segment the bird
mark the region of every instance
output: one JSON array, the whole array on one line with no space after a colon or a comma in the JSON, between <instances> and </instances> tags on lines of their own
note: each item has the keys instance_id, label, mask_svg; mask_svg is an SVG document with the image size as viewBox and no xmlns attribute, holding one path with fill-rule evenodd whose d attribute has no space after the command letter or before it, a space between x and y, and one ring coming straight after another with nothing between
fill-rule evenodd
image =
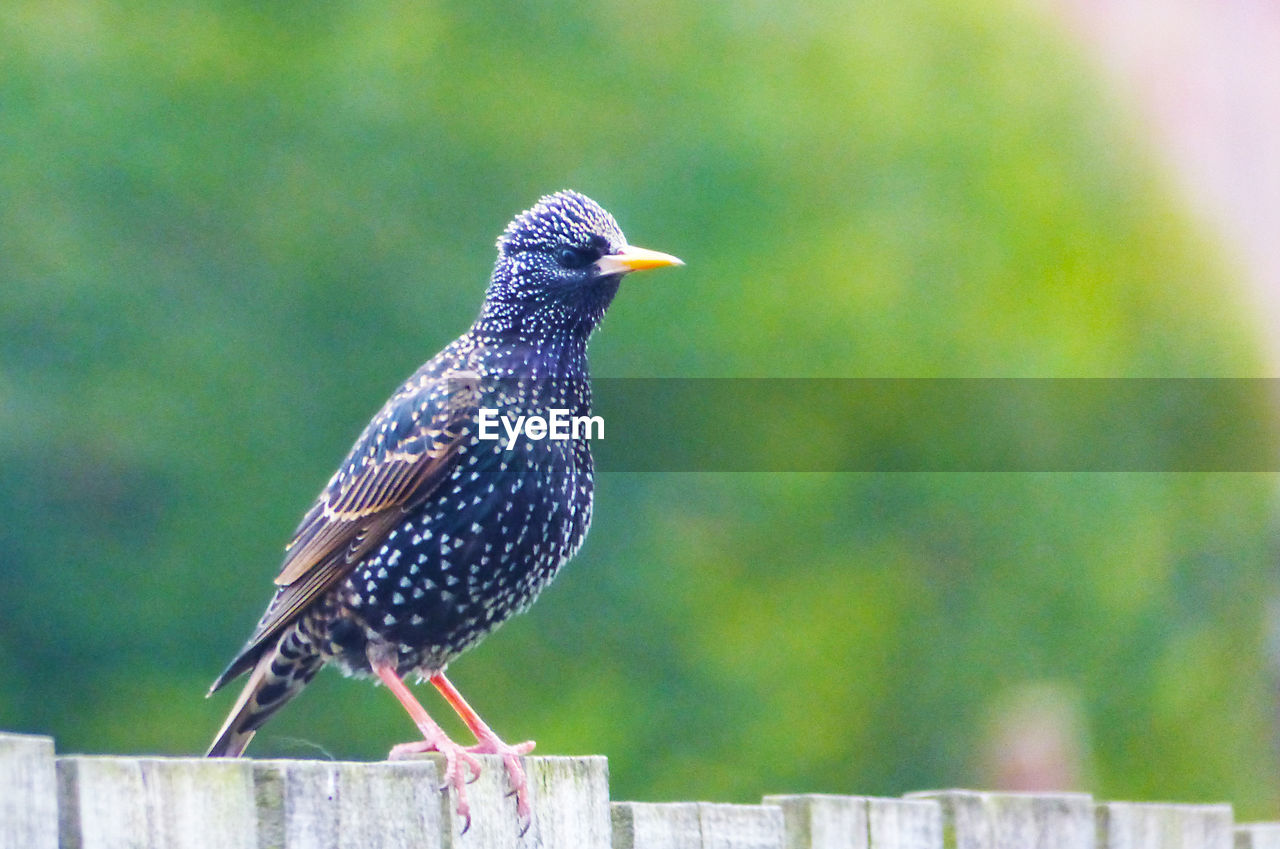
<instances>
[{"instance_id":1,"label":"bird","mask_svg":"<svg viewBox=\"0 0 1280 849\"><path fill-rule=\"evenodd\" d=\"M533 815L521 758L535 743L507 744L480 718L444 674L450 663L513 615L524 611L581 547L592 519L593 466L588 429L575 429L565 439L537 438L533 428L514 440L481 425L497 416L508 423L558 410L574 417L590 416L591 394L586 345L629 272L684 264L675 256L630 245L612 215L582 193L566 190L544 196L510 222L497 240L497 258L478 316L469 329L414 372L373 417L305 515L287 545L273 595L251 636L210 688L208 696L245 673L248 679L206 754L211 757L239 757L259 728L329 663L349 676L377 678L401 702L423 737L391 748L391 759L434 750L445 757L444 792L453 787L464 830L471 822L465 784L480 772L477 754L499 754L505 766L519 819L527 829ZM450 739L410 691L406 678L430 681L478 741L466 747Z\"/></svg>"}]
</instances>

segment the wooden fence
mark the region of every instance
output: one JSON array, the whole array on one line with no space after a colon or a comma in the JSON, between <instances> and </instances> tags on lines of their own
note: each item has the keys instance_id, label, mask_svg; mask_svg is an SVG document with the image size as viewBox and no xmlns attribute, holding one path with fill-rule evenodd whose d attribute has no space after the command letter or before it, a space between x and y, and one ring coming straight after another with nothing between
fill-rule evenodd
<instances>
[{"instance_id":1,"label":"wooden fence","mask_svg":"<svg viewBox=\"0 0 1280 849\"><path fill-rule=\"evenodd\" d=\"M1230 806L1097 802L1087 794L1012 794L952 790L911 794L904 799L822 795L767 796L760 805L610 802L606 759L602 757L526 757L535 819L521 837L500 760L486 756L483 776L469 788L474 821L464 835L449 798L439 792L439 766L434 758L390 763L277 760L55 756L52 738L0 733L0 849L270 849L507 849L542 847L572 849L1012 849L1280 849L1280 823L1236 825Z\"/></svg>"}]
</instances>

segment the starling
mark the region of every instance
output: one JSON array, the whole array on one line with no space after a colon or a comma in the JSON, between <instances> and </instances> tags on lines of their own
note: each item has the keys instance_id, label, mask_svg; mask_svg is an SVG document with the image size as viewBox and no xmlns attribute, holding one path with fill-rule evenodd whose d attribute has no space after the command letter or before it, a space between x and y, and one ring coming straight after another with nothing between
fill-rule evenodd
<instances>
[{"instance_id":1,"label":"starling","mask_svg":"<svg viewBox=\"0 0 1280 849\"><path fill-rule=\"evenodd\" d=\"M504 759L522 823L532 815L520 756L532 750L534 743L506 744L486 725L444 675L449 663L514 614L524 610L582 545L592 516L593 466L586 432L577 428L567 439L537 438L532 428L517 440L483 427L486 417L512 422L558 410L573 417L588 416L591 402L586 345L628 272L683 263L673 256L630 246L611 215L584 195L567 190L546 196L511 222L497 242L498 256L479 316L469 330L414 372L367 425L288 543L274 596L249 640L210 688L210 694L247 671L249 678L207 755L240 756L259 727L331 661L348 675L378 677L402 703L425 738L393 747L390 757L437 750L446 758L445 787L456 788L459 814L469 823L465 771L480 772L474 754L498 754ZM478 740L474 746L455 744L429 716L402 680L410 673L432 682Z\"/></svg>"}]
</instances>

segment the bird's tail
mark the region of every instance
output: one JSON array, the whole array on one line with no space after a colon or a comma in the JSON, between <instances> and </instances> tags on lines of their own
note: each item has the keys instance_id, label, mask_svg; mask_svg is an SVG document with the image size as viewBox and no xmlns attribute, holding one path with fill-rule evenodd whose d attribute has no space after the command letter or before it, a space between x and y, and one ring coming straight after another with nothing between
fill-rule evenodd
<instances>
[{"instance_id":1,"label":"bird's tail","mask_svg":"<svg viewBox=\"0 0 1280 849\"><path fill-rule=\"evenodd\" d=\"M289 631L284 634L276 645L265 652L253 668L245 685L207 753L208 757L236 757L243 753L258 728L307 684L323 664L323 659L306 647L300 646L296 633Z\"/></svg>"}]
</instances>

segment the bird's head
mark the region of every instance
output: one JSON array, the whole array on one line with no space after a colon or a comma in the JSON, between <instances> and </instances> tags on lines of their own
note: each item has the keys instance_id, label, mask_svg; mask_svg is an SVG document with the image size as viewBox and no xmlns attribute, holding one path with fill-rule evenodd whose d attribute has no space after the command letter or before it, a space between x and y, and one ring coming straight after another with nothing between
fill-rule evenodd
<instances>
[{"instance_id":1,"label":"bird's head","mask_svg":"<svg viewBox=\"0 0 1280 849\"><path fill-rule=\"evenodd\" d=\"M497 241L498 257L480 320L488 329L539 337L567 333L586 337L600 321L618 289L622 276L633 271L682 264L675 256L630 246L614 218L594 201L577 192L563 191L542 197L536 205L515 217Z\"/></svg>"}]
</instances>

